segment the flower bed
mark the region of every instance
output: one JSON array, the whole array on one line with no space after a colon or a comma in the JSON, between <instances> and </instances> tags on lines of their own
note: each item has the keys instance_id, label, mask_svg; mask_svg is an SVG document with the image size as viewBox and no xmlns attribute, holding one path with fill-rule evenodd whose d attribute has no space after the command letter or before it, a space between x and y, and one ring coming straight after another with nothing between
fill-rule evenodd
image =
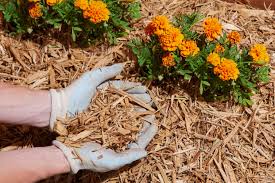
<instances>
[{"instance_id":1,"label":"flower bed","mask_svg":"<svg viewBox=\"0 0 275 183\"><path fill-rule=\"evenodd\" d=\"M20 34L30 34L45 31L52 32L48 30L54 30L58 32L58 34L66 34L71 35L71 39L80 43L93 43L101 38L107 38L111 44L116 43L116 38L127 34L127 30L130 30L130 23L132 20L140 17L140 3L133 1L130 2L126 1L119 1L105 0L101 1L89 0L24 0L12 0L7 3L4 2L0 3L0 9L3 13L6 24L6 29L12 32Z\"/></svg>"},{"instance_id":2,"label":"flower bed","mask_svg":"<svg viewBox=\"0 0 275 183\"><path fill-rule=\"evenodd\" d=\"M252 105L251 97L258 89L260 84L268 83L269 79L269 66L268 64L270 59L265 46L261 44L255 44L250 48L246 48L240 45L241 39L241 35L235 31L228 33L223 32L222 26L217 18L205 18L202 24L203 29L203 33L198 33L191 28L203 19L202 15L194 13L190 15L181 15L175 18L175 21L171 22L164 16L156 16L147 26L144 31L148 37L144 40L138 39L133 39L129 45L132 49L134 54L137 56L138 62L144 76L151 80L167 81L168 79L175 78L190 81L196 80L199 84L199 91L201 95L210 100L228 100L232 98L238 103L245 105Z\"/></svg>"}]
</instances>

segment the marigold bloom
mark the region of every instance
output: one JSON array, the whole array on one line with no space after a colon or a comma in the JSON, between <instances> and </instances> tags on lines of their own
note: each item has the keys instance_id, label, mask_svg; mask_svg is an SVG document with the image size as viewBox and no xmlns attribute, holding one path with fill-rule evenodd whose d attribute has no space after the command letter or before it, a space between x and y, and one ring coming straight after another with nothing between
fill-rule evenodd
<instances>
[{"instance_id":1,"label":"marigold bloom","mask_svg":"<svg viewBox=\"0 0 275 183\"><path fill-rule=\"evenodd\" d=\"M176 65L176 63L174 59L174 57L172 53L166 53L162 58L162 65L166 67L171 67Z\"/></svg>"},{"instance_id":2,"label":"marigold bloom","mask_svg":"<svg viewBox=\"0 0 275 183\"><path fill-rule=\"evenodd\" d=\"M185 40L187 41L182 41L182 42L179 46L180 53L182 57L186 57L190 55L194 56L195 55L199 52L200 49L197 46L196 42L192 40Z\"/></svg>"},{"instance_id":3,"label":"marigold bloom","mask_svg":"<svg viewBox=\"0 0 275 183\"><path fill-rule=\"evenodd\" d=\"M29 8L28 11L30 16L35 19L40 17L43 16L42 9L41 10L41 5L38 3L34 3L36 4L32 4Z\"/></svg>"},{"instance_id":4,"label":"marigold bloom","mask_svg":"<svg viewBox=\"0 0 275 183\"><path fill-rule=\"evenodd\" d=\"M110 20L109 19L110 12L107 7L107 6L104 2L100 1L91 1L88 8L83 12L83 16L88 19L93 23L95 24Z\"/></svg>"},{"instance_id":5,"label":"marigold bloom","mask_svg":"<svg viewBox=\"0 0 275 183\"><path fill-rule=\"evenodd\" d=\"M170 28L164 31L164 32L159 38L161 45L162 49L166 51L175 51L182 42L184 38L183 34L181 32L178 28L172 27L170 27Z\"/></svg>"},{"instance_id":6,"label":"marigold bloom","mask_svg":"<svg viewBox=\"0 0 275 183\"><path fill-rule=\"evenodd\" d=\"M46 3L50 6L54 6L54 5L59 3L63 1L64 0L46 0Z\"/></svg>"},{"instance_id":7,"label":"marigold bloom","mask_svg":"<svg viewBox=\"0 0 275 183\"><path fill-rule=\"evenodd\" d=\"M264 63L268 63L270 60L270 58L267 52L267 50L265 46L266 45L260 44L255 44L251 49L249 53L249 54L253 59L254 62L258 62L259 63L263 62Z\"/></svg>"},{"instance_id":8,"label":"marigold bloom","mask_svg":"<svg viewBox=\"0 0 275 183\"><path fill-rule=\"evenodd\" d=\"M28 2L34 2L32 3L40 2L40 0L28 0Z\"/></svg>"},{"instance_id":9,"label":"marigold bloom","mask_svg":"<svg viewBox=\"0 0 275 183\"><path fill-rule=\"evenodd\" d=\"M88 9L89 5L89 0L75 0L74 5L76 7L82 10L84 10Z\"/></svg>"},{"instance_id":10,"label":"marigold bloom","mask_svg":"<svg viewBox=\"0 0 275 183\"><path fill-rule=\"evenodd\" d=\"M204 32L206 36L209 41L212 41L220 36L222 32L222 25L220 24L218 19L216 18L207 18L203 23Z\"/></svg>"},{"instance_id":11,"label":"marigold bloom","mask_svg":"<svg viewBox=\"0 0 275 183\"><path fill-rule=\"evenodd\" d=\"M232 32L227 35L227 38L231 44L239 44L241 40L241 37L239 33L235 31Z\"/></svg>"},{"instance_id":12,"label":"marigold bloom","mask_svg":"<svg viewBox=\"0 0 275 183\"><path fill-rule=\"evenodd\" d=\"M157 35L161 35L163 32L171 27L170 23L167 17L165 16L155 16L157 17L153 18L152 22L149 23L145 29L145 33L149 35L155 34Z\"/></svg>"},{"instance_id":13,"label":"marigold bloom","mask_svg":"<svg viewBox=\"0 0 275 183\"><path fill-rule=\"evenodd\" d=\"M218 75L219 78L224 81L232 80L236 80L238 77L240 73L236 63L232 60L224 58L222 58L221 63L218 65L214 67L214 74Z\"/></svg>"},{"instance_id":14,"label":"marigold bloom","mask_svg":"<svg viewBox=\"0 0 275 183\"><path fill-rule=\"evenodd\" d=\"M222 53L226 50L225 49L222 45L218 44L217 44L215 48L215 52L218 53Z\"/></svg>"},{"instance_id":15,"label":"marigold bloom","mask_svg":"<svg viewBox=\"0 0 275 183\"><path fill-rule=\"evenodd\" d=\"M208 62L214 66L216 66L220 64L221 60L220 56L216 53L210 53L207 58L207 62Z\"/></svg>"}]
</instances>

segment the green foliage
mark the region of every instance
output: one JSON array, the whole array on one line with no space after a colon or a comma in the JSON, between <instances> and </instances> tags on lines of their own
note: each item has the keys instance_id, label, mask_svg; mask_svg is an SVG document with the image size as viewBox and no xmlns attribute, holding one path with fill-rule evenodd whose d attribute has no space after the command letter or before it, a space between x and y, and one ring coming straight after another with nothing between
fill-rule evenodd
<instances>
[{"instance_id":1,"label":"green foliage","mask_svg":"<svg viewBox=\"0 0 275 183\"><path fill-rule=\"evenodd\" d=\"M190 15L180 15L177 17L176 18L175 22L175 26L179 27L184 35L186 39L197 39L199 36L200 35L196 32L191 30L192 27L197 23L203 19L205 17L202 15L197 13L193 13Z\"/></svg>"},{"instance_id":2,"label":"green foliage","mask_svg":"<svg viewBox=\"0 0 275 183\"><path fill-rule=\"evenodd\" d=\"M249 55L248 50L238 45L232 44L228 41L226 34L221 35L219 39L212 41L206 40L205 35L192 30L192 27L201 20L204 16L194 13L190 15L181 15L176 18L173 26L178 27L187 40L195 40L200 50L198 54L182 57L179 48L171 52L174 56L175 65L171 66L165 66L162 62L162 58L167 52L162 49L157 35L153 34L148 37L148 39L135 39L130 42L129 45L135 55L136 55L141 72L144 77L151 80L168 81L182 80L191 81L198 84L198 92L207 100L212 101L219 100L224 101L232 99L238 103L245 106L249 106L253 104L251 96L258 91L260 84L264 84L269 82L269 75L270 69L268 65L261 65L254 63L252 59ZM229 59L236 63L239 74L236 80L222 80L214 72L215 66L207 61L209 54L214 52L220 56L218 57ZM222 52L216 52L217 45L221 45L225 50Z\"/></svg>"},{"instance_id":3,"label":"green foliage","mask_svg":"<svg viewBox=\"0 0 275 183\"><path fill-rule=\"evenodd\" d=\"M40 3L43 16L35 19L29 16L29 8L35 3L31 3L26 0L10 0L8 3L0 2L0 11L3 12L4 19L10 32L20 34L30 34L34 32L39 33L39 32L58 33L62 36L68 38L66 35L71 35L72 40L80 44L92 44L103 40L108 39L110 44L115 44L118 37L125 36L130 29L131 31L130 22L140 17L140 3L135 1L127 3L124 3L118 0L103 0L110 12L110 17L108 21L96 24L92 23L89 19L84 19L82 11L74 6L74 0L65 0L52 6L47 5L46 0L41 0Z\"/></svg>"}]
</instances>

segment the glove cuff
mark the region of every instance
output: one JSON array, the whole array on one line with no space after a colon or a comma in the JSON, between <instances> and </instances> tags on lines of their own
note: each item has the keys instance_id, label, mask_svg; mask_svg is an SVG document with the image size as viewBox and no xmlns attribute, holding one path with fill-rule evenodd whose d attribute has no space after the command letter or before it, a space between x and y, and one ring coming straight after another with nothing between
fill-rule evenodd
<instances>
[{"instance_id":1,"label":"glove cuff","mask_svg":"<svg viewBox=\"0 0 275 183\"><path fill-rule=\"evenodd\" d=\"M63 90L58 91L54 89L52 89L50 90L51 100L51 107L50 124L50 130L53 131L55 124L57 118L64 118L66 117L67 107L67 100L65 96L65 94Z\"/></svg>"},{"instance_id":2,"label":"glove cuff","mask_svg":"<svg viewBox=\"0 0 275 183\"><path fill-rule=\"evenodd\" d=\"M69 148L62 143L56 140L55 139L52 143L58 148L62 151L66 158L69 163L71 170L72 173L75 174L80 170L79 165L81 161L81 160L78 159L77 155L73 155L77 152L74 151L74 149Z\"/></svg>"}]
</instances>

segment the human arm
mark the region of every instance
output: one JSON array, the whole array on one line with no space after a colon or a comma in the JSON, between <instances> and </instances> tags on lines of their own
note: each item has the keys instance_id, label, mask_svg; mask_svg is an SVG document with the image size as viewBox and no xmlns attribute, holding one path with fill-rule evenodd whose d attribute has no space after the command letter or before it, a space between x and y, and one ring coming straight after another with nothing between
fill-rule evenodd
<instances>
[{"instance_id":1,"label":"human arm","mask_svg":"<svg viewBox=\"0 0 275 183\"><path fill-rule=\"evenodd\" d=\"M51 100L49 91L36 90L32 90L25 87L15 86L10 84L0 83L0 123L5 123L17 125L29 125L37 127L45 127L49 125L49 122L51 110Z\"/></svg>"},{"instance_id":2,"label":"human arm","mask_svg":"<svg viewBox=\"0 0 275 183\"><path fill-rule=\"evenodd\" d=\"M158 129L154 123L155 118L154 115L149 115L144 117L144 126L138 137L137 141L129 144L129 149L123 152L117 153L110 149L103 148L101 145L91 142L79 148L68 147L57 141L52 142L56 146L52 146L43 148L36 148L0 153L0 160L1 164L0 169L0 182L22 183L28 183L33 182L58 174L69 172L77 173L80 169L86 169L98 172L104 172L117 169L141 158L145 157L147 153L145 149L156 133ZM133 96L142 100L146 103L152 104L151 97L146 92L147 89L139 83L135 83L119 81L104 83L101 87L112 82L112 86L117 88L127 90ZM144 110L137 106L136 110ZM9 172L13 172L15 176L11 176Z\"/></svg>"},{"instance_id":3,"label":"human arm","mask_svg":"<svg viewBox=\"0 0 275 183\"><path fill-rule=\"evenodd\" d=\"M7 171L0 171L0 177L14 181L14 183L18 182L22 182L14 177L10 177L9 170L15 169L16 176L29 177L25 182L30 182L57 174L70 171L75 173L79 170L84 169L88 169L94 171L103 172L117 169L143 157L147 155L145 148L154 136L156 134L157 128L154 123L154 117L145 118L144 127L139 135L138 140L130 145L128 150L120 153L116 153L110 149L103 148L98 144L92 142L77 149L65 146L57 142L54 142L54 152L51 153L48 146L45 150L49 152L49 157L43 157L47 154L43 153L45 149L41 148L37 148L21 151L16 151L4 153L0 153L0 160L5 159L1 165L0 170L4 169ZM53 129L56 117L72 116L86 109L96 91L97 86L109 78L113 77L122 71L123 65L120 64L109 67L88 72L75 81L68 88L57 90L51 90L50 94L51 112L48 118L53 118L47 122L51 122L51 129ZM129 88L129 93L146 101L151 104L151 97L146 93L146 89L139 83L123 82L115 81L115 85L120 88ZM92 160L87 163L76 160L74 161L76 154L72 154L75 152L81 154L82 159ZM20 114L8 114L11 115L15 115L18 120L25 113ZM59 166L55 167L48 164L56 164ZM56 151L57 147L63 151ZM31 102L32 97L29 97L29 102ZM27 176L31 172L33 176ZM20 92L27 90L26 88ZM38 102L32 100L33 103ZM24 125L28 123L20 123ZM35 126L31 122L30 125ZM69 170L67 168L70 163ZM66 161L63 161L65 156ZM54 158L59 157L58 160ZM55 114L53 115L53 110Z\"/></svg>"},{"instance_id":4,"label":"human arm","mask_svg":"<svg viewBox=\"0 0 275 183\"><path fill-rule=\"evenodd\" d=\"M66 116L71 116L86 109L96 91L96 87L103 82L116 76L122 71L124 64L115 64L111 66L100 68L84 73L80 78L76 80L69 86L63 89L46 91L42 90L34 90L19 86L15 86L8 84L0 83L0 123L4 123L18 125L28 125L38 127L45 127L50 126L51 130L52 130L57 117L65 118Z\"/></svg>"},{"instance_id":5,"label":"human arm","mask_svg":"<svg viewBox=\"0 0 275 183\"><path fill-rule=\"evenodd\" d=\"M36 182L40 180L54 175L59 174L65 173L70 171L70 166L62 151L60 151L57 147L53 146L46 147L41 147L26 149L19 150L6 152L0 152L0 183L31 183Z\"/></svg>"}]
</instances>

